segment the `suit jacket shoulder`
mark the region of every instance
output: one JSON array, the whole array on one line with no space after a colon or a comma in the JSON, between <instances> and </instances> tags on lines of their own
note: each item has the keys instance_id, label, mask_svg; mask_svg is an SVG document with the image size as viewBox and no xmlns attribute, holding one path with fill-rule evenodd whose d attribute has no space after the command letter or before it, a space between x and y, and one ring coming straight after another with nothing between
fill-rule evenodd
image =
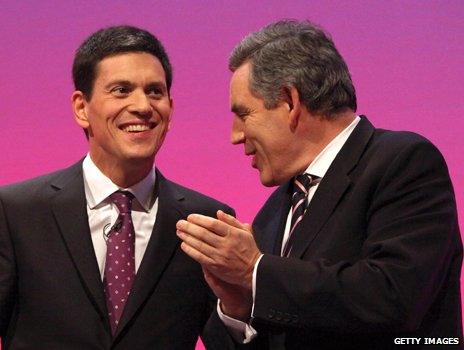
<instances>
[{"instance_id":1,"label":"suit jacket shoulder","mask_svg":"<svg viewBox=\"0 0 464 350\"><path fill-rule=\"evenodd\" d=\"M64 169L59 170L30 179L7 185L1 186L0 189L0 196L12 203L18 202L22 205L47 195L51 195L55 192L50 189L55 186L63 186L76 177L82 176L82 160Z\"/></svg>"},{"instance_id":2,"label":"suit jacket shoulder","mask_svg":"<svg viewBox=\"0 0 464 350\"><path fill-rule=\"evenodd\" d=\"M216 215L216 211L219 209L229 213L235 213L233 209L229 206L213 198L203 194L191 189L172 181L165 178L157 168L157 175L160 179L160 186L167 186L172 196L181 200L182 201L187 200L188 210L193 213L195 212L200 213L209 213L207 215L215 217Z\"/></svg>"}]
</instances>

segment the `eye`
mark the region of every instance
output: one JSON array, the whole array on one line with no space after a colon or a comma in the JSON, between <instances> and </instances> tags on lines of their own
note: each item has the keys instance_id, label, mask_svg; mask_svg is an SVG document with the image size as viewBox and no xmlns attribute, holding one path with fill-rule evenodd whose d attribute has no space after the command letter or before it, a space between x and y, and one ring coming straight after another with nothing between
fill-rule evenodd
<instances>
[{"instance_id":1,"label":"eye","mask_svg":"<svg viewBox=\"0 0 464 350\"><path fill-rule=\"evenodd\" d=\"M163 87L156 86L148 89L147 94L151 97L156 98L156 99L164 97L165 93L165 89L161 88Z\"/></svg>"},{"instance_id":2,"label":"eye","mask_svg":"<svg viewBox=\"0 0 464 350\"><path fill-rule=\"evenodd\" d=\"M128 95L131 91L132 90L128 87L122 86L117 86L113 88L112 88L110 92L114 95L118 97L124 97Z\"/></svg>"},{"instance_id":3,"label":"eye","mask_svg":"<svg viewBox=\"0 0 464 350\"><path fill-rule=\"evenodd\" d=\"M234 105L232 108L232 111L236 118L241 119L239 120L244 121L252 114L252 110L249 108L245 106L238 105Z\"/></svg>"},{"instance_id":4,"label":"eye","mask_svg":"<svg viewBox=\"0 0 464 350\"><path fill-rule=\"evenodd\" d=\"M239 111L236 115L240 120L245 121L246 118L250 115L250 111L249 110L245 110L243 111Z\"/></svg>"}]
</instances>

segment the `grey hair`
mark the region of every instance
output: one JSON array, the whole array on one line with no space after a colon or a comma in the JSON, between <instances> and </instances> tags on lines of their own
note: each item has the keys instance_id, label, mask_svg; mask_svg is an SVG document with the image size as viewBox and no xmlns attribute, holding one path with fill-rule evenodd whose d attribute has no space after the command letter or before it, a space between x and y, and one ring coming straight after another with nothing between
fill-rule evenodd
<instances>
[{"instance_id":1,"label":"grey hair","mask_svg":"<svg viewBox=\"0 0 464 350\"><path fill-rule=\"evenodd\" d=\"M250 90L264 99L264 104L267 109L275 108L282 100L289 88L293 86L298 90L302 102L310 112L326 116L331 116L347 109L355 111L357 107L355 91L347 65L337 50L329 35L309 21L283 20L268 25L257 32L249 34L234 48L229 59L229 69L233 72L247 62L251 62Z\"/></svg>"}]
</instances>

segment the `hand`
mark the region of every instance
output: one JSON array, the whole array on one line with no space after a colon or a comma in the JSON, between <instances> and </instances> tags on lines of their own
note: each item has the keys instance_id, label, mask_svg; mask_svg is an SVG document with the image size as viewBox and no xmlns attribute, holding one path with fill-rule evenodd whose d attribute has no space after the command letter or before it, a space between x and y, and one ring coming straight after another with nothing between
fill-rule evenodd
<instances>
[{"instance_id":1,"label":"hand","mask_svg":"<svg viewBox=\"0 0 464 350\"><path fill-rule=\"evenodd\" d=\"M230 284L238 285L249 291L252 289L252 275L255 263L261 254L257 247L252 234L250 225L243 224L232 216L218 210L217 215L218 219L213 218L197 214L192 214L188 216L187 221L183 220L178 221L177 226L177 234L183 241L181 247L184 252L202 265L207 270L220 279Z\"/></svg>"},{"instance_id":2,"label":"hand","mask_svg":"<svg viewBox=\"0 0 464 350\"><path fill-rule=\"evenodd\" d=\"M221 280L204 268L203 267L204 276L207 283L215 294L220 300L220 306L223 313L232 318L240 320L244 322L248 322L251 316L252 306L253 301L251 292L239 286L230 284Z\"/></svg>"}]
</instances>

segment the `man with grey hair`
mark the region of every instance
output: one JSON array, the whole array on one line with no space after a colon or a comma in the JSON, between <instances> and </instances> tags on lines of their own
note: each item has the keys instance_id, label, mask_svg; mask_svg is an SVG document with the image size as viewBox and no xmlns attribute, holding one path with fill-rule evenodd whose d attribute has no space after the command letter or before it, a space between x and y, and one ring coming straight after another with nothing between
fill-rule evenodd
<instances>
[{"instance_id":1,"label":"man with grey hair","mask_svg":"<svg viewBox=\"0 0 464 350\"><path fill-rule=\"evenodd\" d=\"M234 117L231 136L233 144L243 144L247 155L252 156L252 166L259 171L261 183L266 186L279 186L260 210L251 227L220 211L217 220L196 214L178 222L177 227L183 250L202 265L207 282L219 298L215 324L224 323L235 341L259 349L389 349L401 344L414 344L417 350L431 344L459 345L462 341L460 278L462 245L458 226L454 193L445 162L438 150L425 138L410 132L395 132L375 128L366 117L356 115L356 95L347 66L327 34L309 22L280 21L246 37L233 51L229 63L233 75L231 82L231 106Z\"/></svg>"}]
</instances>

